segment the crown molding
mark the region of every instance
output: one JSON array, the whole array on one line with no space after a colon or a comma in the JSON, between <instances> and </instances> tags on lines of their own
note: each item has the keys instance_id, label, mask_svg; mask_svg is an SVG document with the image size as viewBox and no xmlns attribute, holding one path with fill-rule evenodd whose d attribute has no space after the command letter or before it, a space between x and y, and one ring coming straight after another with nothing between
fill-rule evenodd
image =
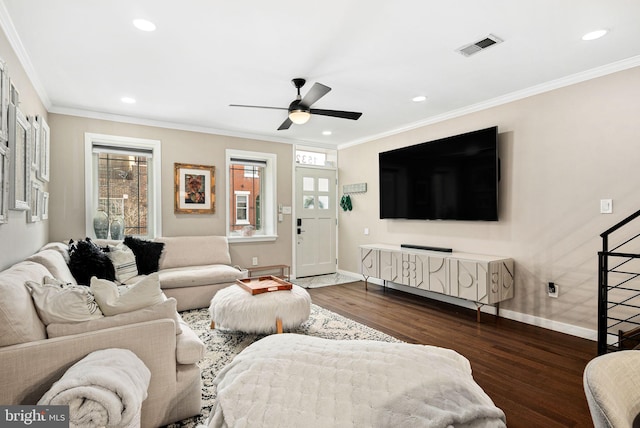
<instances>
[{"instance_id":1,"label":"crown molding","mask_svg":"<svg viewBox=\"0 0 640 428\"><path fill-rule=\"evenodd\" d=\"M47 111L51 108L51 101L40 79L20 38L19 37L5 4L4 1L0 1L0 26L3 30L10 44L36 92Z\"/></svg>"},{"instance_id":2,"label":"crown molding","mask_svg":"<svg viewBox=\"0 0 640 428\"><path fill-rule=\"evenodd\" d=\"M554 80L537 85L518 91L438 115L397 128L392 130L342 144L337 146L338 150L344 149L419 128L459 117L530 97L579 83L640 66L640 55L619 61Z\"/></svg>"}]
</instances>

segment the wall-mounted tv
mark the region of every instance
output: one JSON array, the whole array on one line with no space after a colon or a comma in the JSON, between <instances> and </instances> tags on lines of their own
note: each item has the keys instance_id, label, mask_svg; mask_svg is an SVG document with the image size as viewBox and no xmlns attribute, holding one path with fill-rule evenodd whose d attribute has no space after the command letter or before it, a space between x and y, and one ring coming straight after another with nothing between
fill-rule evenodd
<instances>
[{"instance_id":1,"label":"wall-mounted tv","mask_svg":"<svg viewBox=\"0 0 640 428\"><path fill-rule=\"evenodd\" d=\"M497 127L488 128L420 144L379 153L380 219L422 219L435 220L498 221L498 200L499 162L497 137L498 133Z\"/></svg>"}]
</instances>

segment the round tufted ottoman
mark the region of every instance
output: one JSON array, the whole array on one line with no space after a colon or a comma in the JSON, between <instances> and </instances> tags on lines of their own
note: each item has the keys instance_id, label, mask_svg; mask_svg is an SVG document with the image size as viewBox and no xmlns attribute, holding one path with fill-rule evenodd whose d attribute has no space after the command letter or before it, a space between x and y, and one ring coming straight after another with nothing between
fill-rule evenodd
<instances>
[{"instance_id":1,"label":"round tufted ottoman","mask_svg":"<svg viewBox=\"0 0 640 428\"><path fill-rule=\"evenodd\" d=\"M254 333L282 333L283 329L292 329L297 327L309 318L310 313L311 297L306 290L294 284L291 290L274 291L253 295L237 285L232 285L217 292L211 301L209 312L211 316L211 328L217 328Z\"/></svg>"}]
</instances>

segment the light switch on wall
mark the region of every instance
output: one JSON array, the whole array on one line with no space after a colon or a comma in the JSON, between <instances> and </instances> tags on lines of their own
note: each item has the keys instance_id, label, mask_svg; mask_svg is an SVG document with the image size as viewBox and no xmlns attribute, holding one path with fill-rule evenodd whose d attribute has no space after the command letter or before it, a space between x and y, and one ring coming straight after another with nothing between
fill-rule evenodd
<instances>
[{"instance_id":1,"label":"light switch on wall","mask_svg":"<svg viewBox=\"0 0 640 428\"><path fill-rule=\"evenodd\" d=\"M600 213L607 214L609 214L613 212L612 205L612 199L601 199L600 202Z\"/></svg>"}]
</instances>

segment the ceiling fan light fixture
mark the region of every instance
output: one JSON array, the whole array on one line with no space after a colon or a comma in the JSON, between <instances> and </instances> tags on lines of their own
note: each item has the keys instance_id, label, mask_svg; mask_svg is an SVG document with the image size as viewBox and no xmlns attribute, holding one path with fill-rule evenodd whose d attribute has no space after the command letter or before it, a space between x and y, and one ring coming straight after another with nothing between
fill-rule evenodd
<instances>
[{"instance_id":1,"label":"ceiling fan light fixture","mask_svg":"<svg viewBox=\"0 0 640 428\"><path fill-rule=\"evenodd\" d=\"M309 111L301 109L298 109L294 110L290 110L289 113L289 119L295 124L305 124L310 119L311 115Z\"/></svg>"}]
</instances>

